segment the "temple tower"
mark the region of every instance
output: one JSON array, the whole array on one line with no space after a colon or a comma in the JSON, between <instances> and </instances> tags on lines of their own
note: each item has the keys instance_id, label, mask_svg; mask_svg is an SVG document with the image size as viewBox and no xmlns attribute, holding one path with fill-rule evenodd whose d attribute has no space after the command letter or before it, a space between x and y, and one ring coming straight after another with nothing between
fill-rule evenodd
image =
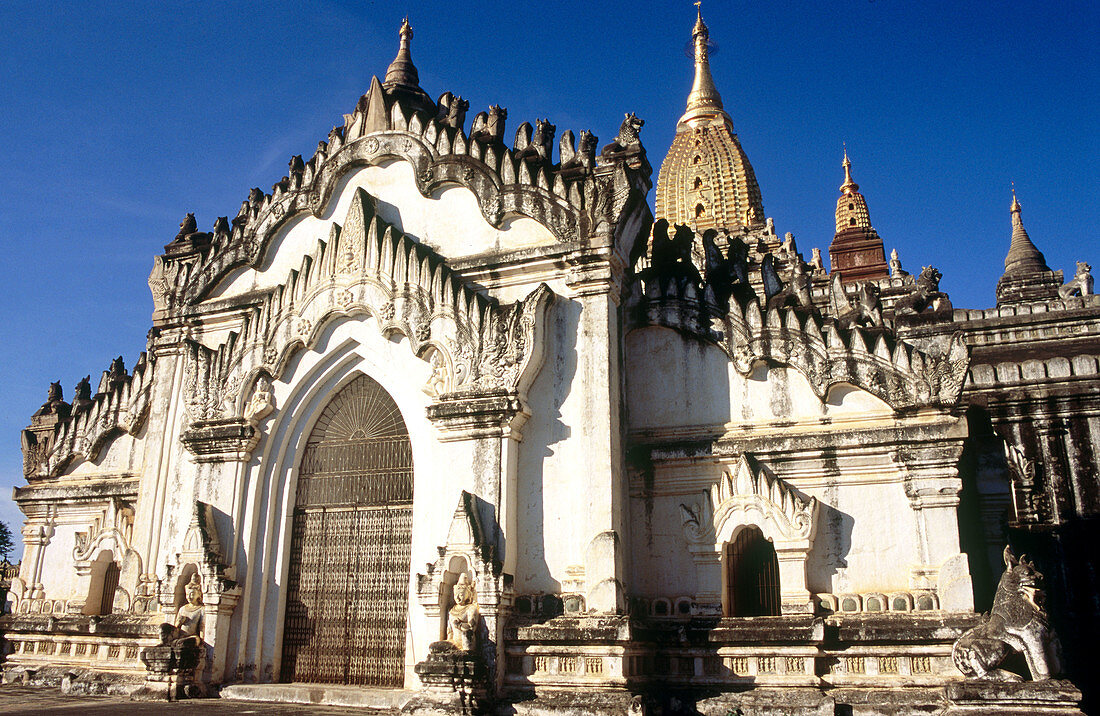
<instances>
[{"instance_id":1,"label":"temple tower","mask_svg":"<svg viewBox=\"0 0 1100 716\"><path fill-rule=\"evenodd\" d=\"M829 248L831 272L840 272L842 281L846 284L864 280L886 278L889 274L888 265L885 257L883 241L871 224L867 205L851 175L851 163L845 150L842 166L845 172L845 181L840 187L841 195L836 202L836 232Z\"/></svg>"},{"instance_id":2,"label":"temple tower","mask_svg":"<svg viewBox=\"0 0 1100 716\"><path fill-rule=\"evenodd\" d=\"M709 30L699 14L693 30L695 74L693 86L688 96L686 110L677 124L677 131L671 147L660 168L656 190L655 215L674 224L688 225L699 231L711 228L763 227L765 220L760 190L752 167L733 130L733 123L723 104L710 72L708 53Z\"/></svg>"},{"instance_id":3,"label":"temple tower","mask_svg":"<svg viewBox=\"0 0 1100 716\"><path fill-rule=\"evenodd\" d=\"M998 306L1013 303L1018 303L1055 298L1062 283L1062 273L1053 271L1046 265L1044 256L1031 240L1022 222L1022 208L1013 190L1013 199L1010 208L1012 220L1012 230L1009 250L1005 259L1005 271L998 283L996 293Z\"/></svg>"}]
</instances>

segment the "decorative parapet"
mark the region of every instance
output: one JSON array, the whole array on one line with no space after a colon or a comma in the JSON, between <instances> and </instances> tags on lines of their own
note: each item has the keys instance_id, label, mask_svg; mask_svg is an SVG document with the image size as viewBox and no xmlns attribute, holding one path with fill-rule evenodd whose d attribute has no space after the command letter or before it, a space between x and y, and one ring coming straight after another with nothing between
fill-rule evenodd
<instances>
[{"instance_id":1,"label":"decorative parapet","mask_svg":"<svg viewBox=\"0 0 1100 716\"><path fill-rule=\"evenodd\" d=\"M905 342L890 327L841 327L837 321L818 312L788 307L763 308L756 296L730 300L728 310L720 310L710 287L700 288L691 281L664 282L658 279L643 280L635 296L635 326L654 325L668 327L714 344L726 352L737 371L747 377L760 362L786 364L804 373L816 395L824 401L831 386L847 382L878 397L897 410L932 405L953 406L959 398L969 363L969 352L960 333L952 336L948 352L939 355L927 353Z\"/></svg>"},{"instance_id":2,"label":"decorative parapet","mask_svg":"<svg viewBox=\"0 0 1100 716\"><path fill-rule=\"evenodd\" d=\"M413 353L430 364L434 370L424 390L446 405L471 392L483 396L505 395L521 402L527 387L542 364L542 340L538 334L554 295L544 283L515 304L504 305L475 291L445 264L441 256L403 234L377 216L373 199L361 189L356 192L343 226L333 225L328 242L319 241L315 251L304 258L299 270L292 270L285 283L267 294L244 316L242 326L215 350L194 341L187 341L185 400L194 423L186 438L196 454L213 456L225 453L222 437L235 441L231 451L244 455L254 434L245 435L270 405L256 397L271 390L252 385L280 377L294 351L317 344L324 324L333 317L366 314L376 319L383 334L399 333L407 337Z\"/></svg>"},{"instance_id":3,"label":"decorative parapet","mask_svg":"<svg viewBox=\"0 0 1100 716\"><path fill-rule=\"evenodd\" d=\"M704 612L718 610L722 597L721 552L725 544L732 541L741 527L755 525L775 547L780 569L780 594L783 613L813 611L806 580L806 564L816 533L817 500L813 497L803 498L781 479L753 466L747 455L742 455L733 469L723 473L716 484L695 503L680 505L683 532L696 565L698 585L697 601Z\"/></svg>"},{"instance_id":4,"label":"decorative parapet","mask_svg":"<svg viewBox=\"0 0 1100 716\"><path fill-rule=\"evenodd\" d=\"M78 384L72 407L62 401L59 384L51 388L51 400L32 417L31 425L22 432L24 476L29 480L57 476L76 458L94 460L110 438L119 433L135 433L141 428L148 413L153 379L153 362L142 352L131 373L127 373L121 357L112 362L110 370L104 371L96 394L92 396L88 377Z\"/></svg>"},{"instance_id":5,"label":"decorative parapet","mask_svg":"<svg viewBox=\"0 0 1100 716\"><path fill-rule=\"evenodd\" d=\"M398 158L411 163L419 192L426 196L444 186L462 186L474 193L486 221L499 228L507 216L524 215L544 224L561 242L574 242L602 234L615 236L620 218L643 201L650 186L651 169L637 135L642 121L628 114L615 141L595 158L596 137L583 132L580 148L574 147L572 131L562 135L558 163L552 163L553 126L542 122L532 138L530 124L521 124L511 150L502 141L506 111L494 107L475 118L469 136L463 128L465 111L449 111L464 101L447 93L440 98L438 116L432 117L407 105L407 100L387 90L374 77L369 92L361 98L354 112L345 116L345 125L332 130L308 162L297 156L291 158L288 175L273 186L270 195L253 188L234 220L219 219L211 233L189 251L175 250L157 258L149 281L156 315L164 317L203 299L230 270L244 265L259 266L279 229L294 217L309 212L321 218L341 177L355 167L380 164Z\"/></svg>"}]
</instances>

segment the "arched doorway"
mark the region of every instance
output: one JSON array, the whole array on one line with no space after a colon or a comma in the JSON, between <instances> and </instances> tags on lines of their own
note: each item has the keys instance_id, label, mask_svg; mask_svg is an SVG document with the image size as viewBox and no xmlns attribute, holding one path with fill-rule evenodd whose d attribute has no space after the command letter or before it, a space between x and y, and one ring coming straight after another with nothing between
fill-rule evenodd
<instances>
[{"instance_id":1,"label":"arched doorway","mask_svg":"<svg viewBox=\"0 0 1100 716\"><path fill-rule=\"evenodd\" d=\"M726 616L763 616L780 614L780 588L777 556L773 544L766 539L758 528L750 526L742 529L731 542L726 544L724 557L726 576Z\"/></svg>"},{"instance_id":2,"label":"arched doorway","mask_svg":"<svg viewBox=\"0 0 1100 716\"><path fill-rule=\"evenodd\" d=\"M324 410L309 437L300 462L293 521L281 673L283 681L400 687L403 683L412 515L413 465L408 431L394 400L374 379L360 375L338 392Z\"/></svg>"}]
</instances>

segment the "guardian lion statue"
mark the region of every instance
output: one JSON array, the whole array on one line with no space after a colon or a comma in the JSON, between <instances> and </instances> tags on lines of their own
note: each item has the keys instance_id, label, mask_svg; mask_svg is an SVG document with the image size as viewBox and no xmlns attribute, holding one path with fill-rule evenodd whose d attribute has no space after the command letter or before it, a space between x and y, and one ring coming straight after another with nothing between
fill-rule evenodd
<instances>
[{"instance_id":1,"label":"guardian lion statue","mask_svg":"<svg viewBox=\"0 0 1100 716\"><path fill-rule=\"evenodd\" d=\"M966 677L1002 681L1021 681L1021 676L998 667L1011 652L1022 652L1033 680L1047 680L1060 673L1060 645L1056 635L1049 623L1043 604L1044 592L1041 587L1042 576L1023 554L1018 561L1006 545L1004 552L1006 570L998 583L991 611L983 615L980 624L963 634L954 644L951 655L956 666Z\"/></svg>"},{"instance_id":2,"label":"guardian lion statue","mask_svg":"<svg viewBox=\"0 0 1100 716\"><path fill-rule=\"evenodd\" d=\"M897 300L894 307L897 315L921 313L930 307L935 311L950 310L952 306L947 294L939 291L939 282L942 276L940 272L934 267L925 267L915 281L915 285L909 294Z\"/></svg>"},{"instance_id":3,"label":"guardian lion statue","mask_svg":"<svg viewBox=\"0 0 1100 716\"><path fill-rule=\"evenodd\" d=\"M1091 266L1085 262L1077 261L1075 277L1059 288L1059 297L1064 299L1074 296L1084 296L1091 295L1093 291L1094 280L1091 274Z\"/></svg>"}]
</instances>

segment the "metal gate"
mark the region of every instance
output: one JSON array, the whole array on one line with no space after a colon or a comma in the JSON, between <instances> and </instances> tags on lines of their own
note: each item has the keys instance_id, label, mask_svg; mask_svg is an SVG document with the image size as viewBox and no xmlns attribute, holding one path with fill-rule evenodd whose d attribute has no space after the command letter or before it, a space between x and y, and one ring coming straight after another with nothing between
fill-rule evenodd
<instances>
[{"instance_id":1,"label":"metal gate","mask_svg":"<svg viewBox=\"0 0 1100 716\"><path fill-rule=\"evenodd\" d=\"M726 544L727 594L727 616L763 616L780 614L780 586L777 556L772 544L756 527L746 527L740 531L734 541Z\"/></svg>"},{"instance_id":2,"label":"metal gate","mask_svg":"<svg viewBox=\"0 0 1100 716\"><path fill-rule=\"evenodd\" d=\"M395 402L375 380L360 375L338 393L325 409L310 436L300 464L293 521L281 674L283 681L400 687L403 683L411 539L412 461L408 432Z\"/></svg>"}]
</instances>

